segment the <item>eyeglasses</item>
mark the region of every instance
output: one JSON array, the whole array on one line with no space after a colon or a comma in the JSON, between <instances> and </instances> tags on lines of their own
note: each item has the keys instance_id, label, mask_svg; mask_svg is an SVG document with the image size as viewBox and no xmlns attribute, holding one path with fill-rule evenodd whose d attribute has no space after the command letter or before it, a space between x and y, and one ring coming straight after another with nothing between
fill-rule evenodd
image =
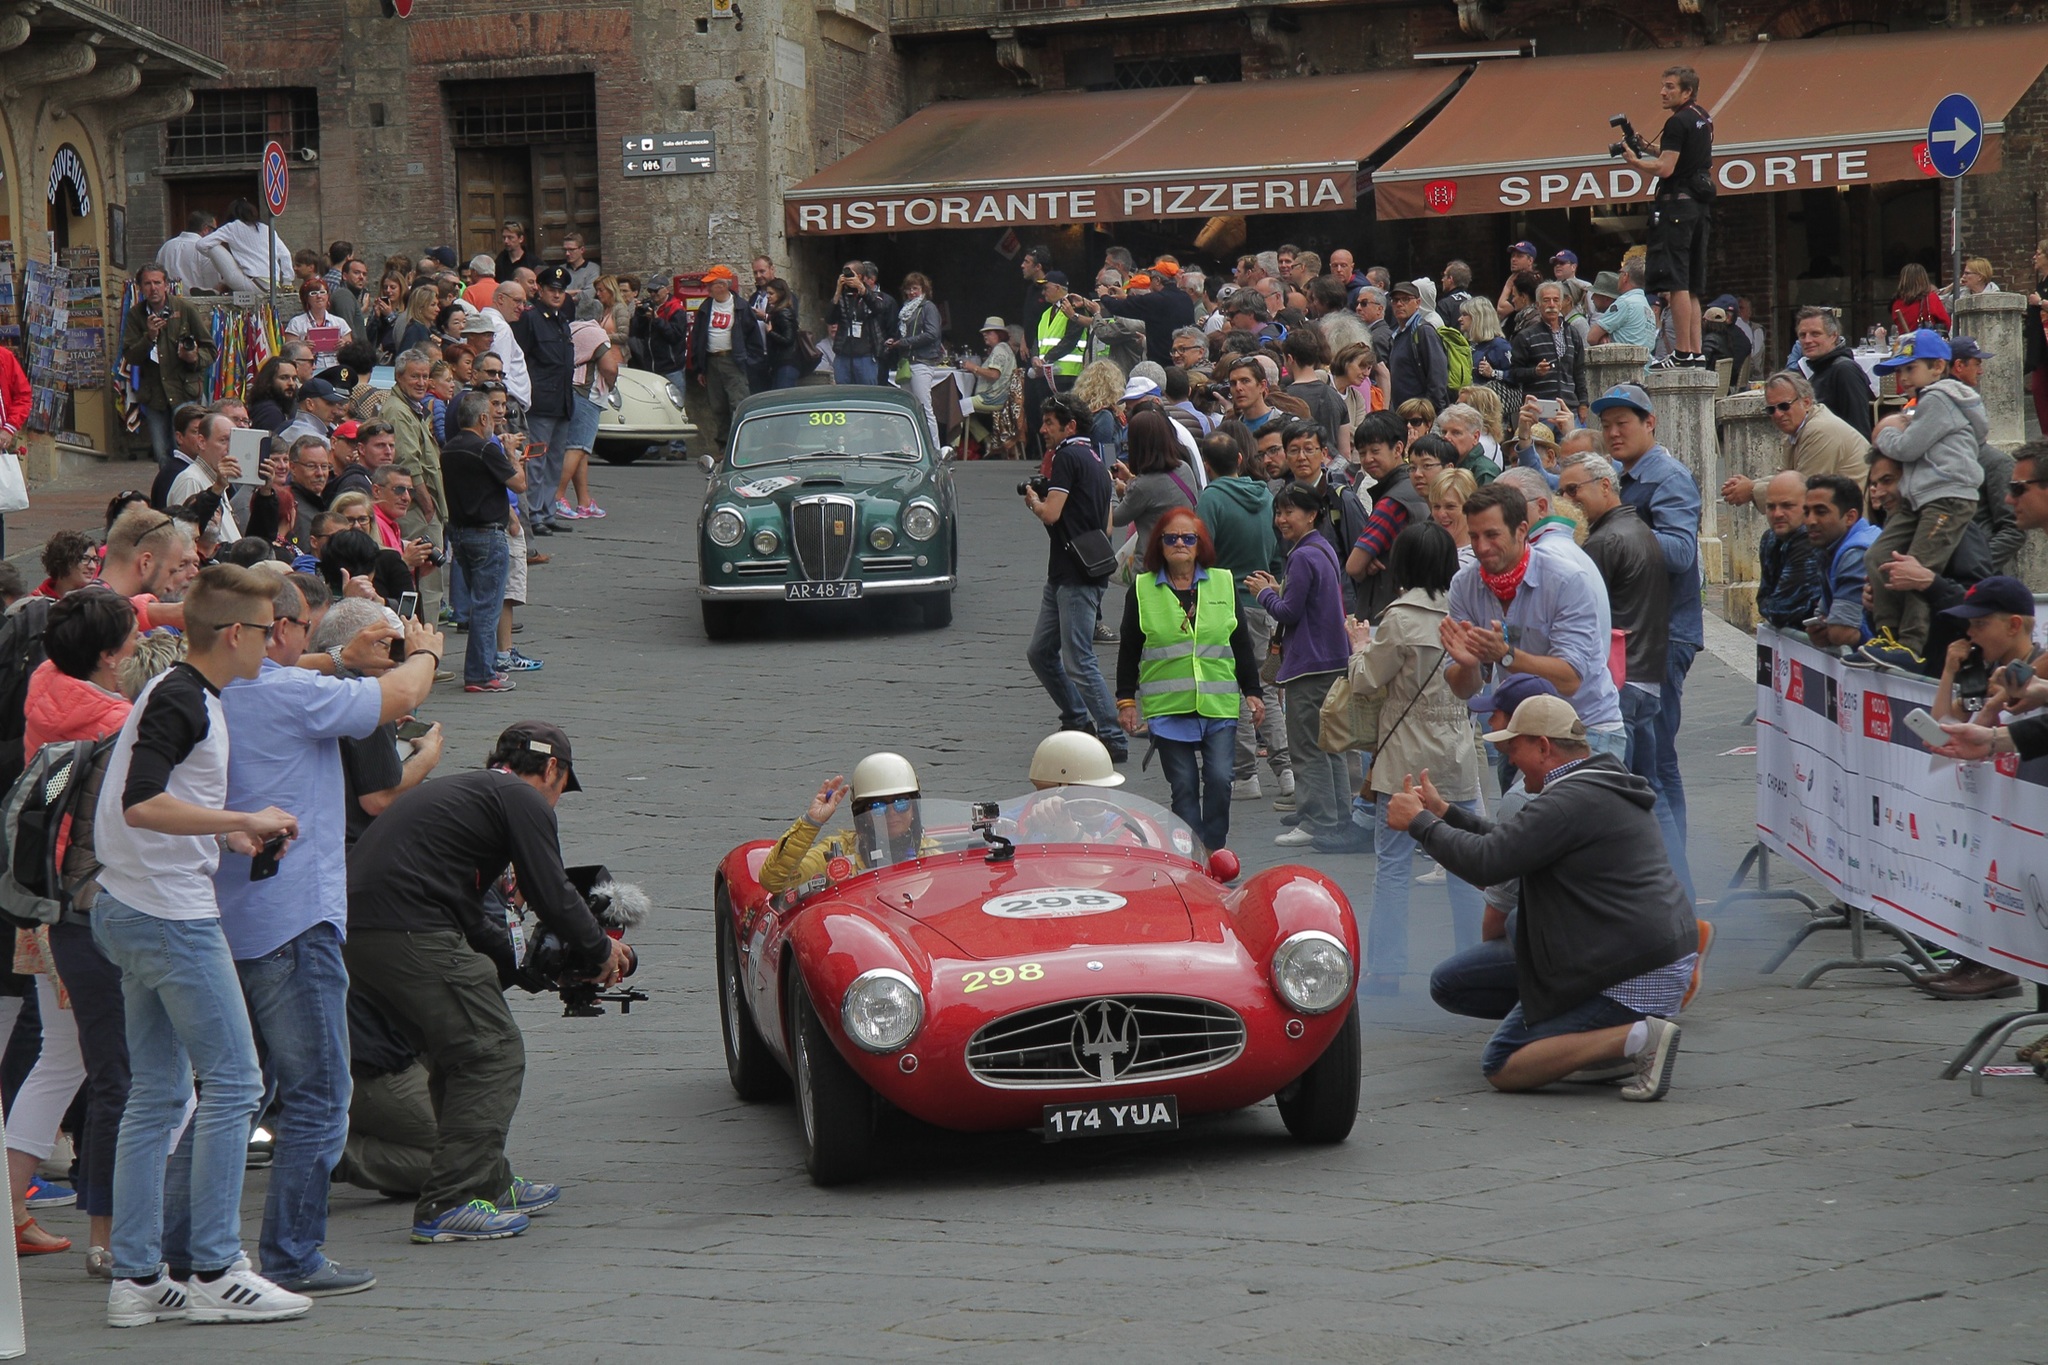
<instances>
[{"instance_id":1,"label":"eyeglasses","mask_svg":"<svg viewBox=\"0 0 2048 1365\"><path fill-rule=\"evenodd\" d=\"M275 640L278 627L287 624L295 625L301 628L308 628L310 623L302 619L288 616L281 616L274 619L266 631L266 639Z\"/></svg>"},{"instance_id":2,"label":"eyeglasses","mask_svg":"<svg viewBox=\"0 0 2048 1365\"><path fill-rule=\"evenodd\" d=\"M233 621L219 628L225 630L228 625L239 625L249 630L262 632L267 639L272 629L272 623L264 622Z\"/></svg>"},{"instance_id":3,"label":"eyeglasses","mask_svg":"<svg viewBox=\"0 0 2048 1365\"><path fill-rule=\"evenodd\" d=\"M1800 400L1795 399L1787 402L1772 404L1766 404L1766 411L1773 414L1785 414L1792 410Z\"/></svg>"},{"instance_id":4,"label":"eyeglasses","mask_svg":"<svg viewBox=\"0 0 2048 1365\"><path fill-rule=\"evenodd\" d=\"M1568 485L1560 483L1557 490L1559 494L1575 502L1578 501L1579 491L1595 480L1588 479L1579 481Z\"/></svg>"},{"instance_id":5,"label":"eyeglasses","mask_svg":"<svg viewBox=\"0 0 2048 1365\"><path fill-rule=\"evenodd\" d=\"M1163 533L1160 538L1162 545L1188 547L1196 547L1199 543L1199 536L1194 533Z\"/></svg>"},{"instance_id":6,"label":"eyeglasses","mask_svg":"<svg viewBox=\"0 0 2048 1365\"><path fill-rule=\"evenodd\" d=\"M353 527L366 527L372 524L374 518L370 516L351 516L346 518L346 523Z\"/></svg>"},{"instance_id":7,"label":"eyeglasses","mask_svg":"<svg viewBox=\"0 0 2048 1365\"><path fill-rule=\"evenodd\" d=\"M484 378L501 378L505 372L501 369L494 370L486 369L482 369L477 372Z\"/></svg>"}]
</instances>

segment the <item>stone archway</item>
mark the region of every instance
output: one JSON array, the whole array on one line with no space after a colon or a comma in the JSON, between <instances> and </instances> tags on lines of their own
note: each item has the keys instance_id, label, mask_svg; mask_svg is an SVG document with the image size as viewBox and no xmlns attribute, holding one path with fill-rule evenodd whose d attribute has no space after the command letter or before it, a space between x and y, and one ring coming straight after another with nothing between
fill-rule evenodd
<instances>
[{"instance_id":1,"label":"stone archway","mask_svg":"<svg viewBox=\"0 0 2048 1365\"><path fill-rule=\"evenodd\" d=\"M1876 0L1793 0L1776 12L1760 30L1775 39L1793 39L1892 31L1893 10Z\"/></svg>"}]
</instances>

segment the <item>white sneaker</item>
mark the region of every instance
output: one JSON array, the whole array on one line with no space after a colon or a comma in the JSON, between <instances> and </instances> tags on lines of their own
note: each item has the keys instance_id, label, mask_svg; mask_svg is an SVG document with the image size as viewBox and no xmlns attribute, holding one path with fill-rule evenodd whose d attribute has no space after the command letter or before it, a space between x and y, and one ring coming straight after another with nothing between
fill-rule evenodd
<instances>
[{"instance_id":1,"label":"white sneaker","mask_svg":"<svg viewBox=\"0 0 2048 1365\"><path fill-rule=\"evenodd\" d=\"M185 1287L189 1298L188 1320L194 1323L255 1322L277 1321L302 1316L313 1306L311 1298L282 1289L254 1271L244 1254L219 1278L209 1283L200 1279L196 1273Z\"/></svg>"},{"instance_id":2,"label":"white sneaker","mask_svg":"<svg viewBox=\"0 0 2048 1365\"><path fill-rule=\"evenodd\" d=\"M1414 878L1417 884L1428 885L1444 884L1447 879L1445 869L1439 864L1432 864L1430 870Z\"/></svg>"},{"instance_id":3,"label":"white sneaker","mask_svg":"<svg viewBox=\"0 0 2048 1365\"><path fill-rule=\"evenodd\" d=\"M1283 832L1273 840L1276 845L1286 847L1300 847L1313 843L1315 835L1309 830L1299 825Z\"/></svg>"},{"instance_id":4,"label":"white sneaker","mask_svg":"<svg viewBox=\"0 0 2048 1365\"><path fill-rule=\"evenodd\" d=\"M1661 1099L1670 1089L1672 1070L1681 1033L1679 1026L1661 1018L1651 1017L1645 1021L1648 1027L1648 1038L1642 1051L1633 1058L1636 1069L1634 1078L1621 1086L1620 1097L1626 1101L1649 1102Z\"/></svg>"},{"instance_id":5,"label":"white sneaker","mask_svg":"<svg viewBox=\"0 0 2048 1365\"><path fill-rule=\"evenodd\" d=\"M1249 778L1234 780L1232 784L1232 796L1234 800L1248 800L1261 798L1262 794L1259 778L1255 775Z\"/></svg>"},{"instance_id":6,"label":"white sneaker","mask_svg":"<svg viewBox=\"0 0 2048 1365\"><path fill-rule=\"evenodd\" d=\"M130 1279L115 1279L109 1289L107 1318L109 1327L125 1328L187 1318L188 1311L187 1286L169 1277L166 1267L155 1282L146 1284Z\"/></svg>"},{"instance_id":7,"label":"white sneaker","mask_svg":"<svg viewBox=\"0 0 2048 1365\"><path fill-rule=\"evenodd\" d=\"M1282 796L1291 796L1295 794L1295 775L1292 768L1282 770L1279 776L1278 794Z\"/></svg>"}]
</instances>

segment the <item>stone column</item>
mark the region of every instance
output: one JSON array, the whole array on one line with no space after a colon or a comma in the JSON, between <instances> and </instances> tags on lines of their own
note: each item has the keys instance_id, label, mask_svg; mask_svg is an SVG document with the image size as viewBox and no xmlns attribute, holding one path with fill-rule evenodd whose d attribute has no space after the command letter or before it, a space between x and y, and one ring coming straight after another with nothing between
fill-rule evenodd
<instances>
[{"instance_id":1,"label":"stone column","mask_svg":"<svg viewBox=\"0 0 2048 1365\"><path fill-rule=\"evenodd\" d=\"M2025 296L2016 292L1988 292L1974 295L1966 293L1956 302L1953 335L1975 338L1981 348L1993 354L1985 363L1980 387L1989 423L1988 443L2009 452L2025 440L2025 394L2022 375Z\"/></svg>"},{"instance_id":2,"label":"stone column","mask_svg":"<svg viewBox=\"0 0 2048 1365\"><path fill-rule=\"evenodd\" d=\"M1726 581L1724 616L1745 632L1754 628L1757 620L1755 603L1759 585L1758 545L1768 524L1761 509L1762 485L1783 466L1786 446L1783 436L1769 420L1761 391L1748 391L1717 400L1715 405L1719 426L1722 479L1739 474L1757 482L1757 505L1736 507L1719 502L1718 489L1703 489L1703 498L1718 503Z\"/></svg>"},{"instance_id":3,"label":"stone column","mask_svg":"<svg viewBox=\"0 0 2048 1365\"><path fill-rule=\"evenodd\" d=\"M1615 385L1628 382L1642 382L1649 357L1647 348L1632 345L1605 344L1588 346L1586 350L1588 375L1587 389L1589 398L1596 398Z\"/></svg>"},{"instance_id":4,"label":"stone column","mask_svg":"<svg viewBox=\"0 0 2048 1365\"><path fill-rule=\"evenodd\" d=\"M1726 581L1726 565L1721 544L1720 513L1727 511L1717 495L1724 476L1715 423L1714 395L1718 380L1712 370L1686 368L1649 371L1644 382L1657 414L1656 438L1692 472L1702 494L1702 519L1699 542L1703 581L1712 584Z\"/></svg>"}]
</instances>

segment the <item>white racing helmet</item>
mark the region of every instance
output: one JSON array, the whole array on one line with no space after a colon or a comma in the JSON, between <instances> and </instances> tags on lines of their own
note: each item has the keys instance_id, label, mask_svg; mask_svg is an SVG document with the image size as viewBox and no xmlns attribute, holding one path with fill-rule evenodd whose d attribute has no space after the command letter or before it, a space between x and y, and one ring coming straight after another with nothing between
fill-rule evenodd
<instances>
[{"instance_id":1,"label":"white racing helmet","mask_svg":"<svg viewBox=\"0 0 2048 1365\"><path fill-rule=\"evenodd\" d=\"M851 787L851 799L858 804L874 799L899 796L917 796L919 792L918 776L909 761L896 753L878 752L862 759L854 770Z\"/></svg>"},{"instance_id":2,"label":"white racing helmet","mask_svg":"<svg viewBox=\"0 0 2048 1365\"><path fill-rule=\"evenodd\" d=\"M1124 784L1125 776L1117 771L1106 747L1095 735L1080 731L1059 731L1042 740L1035 750L1029 772L1032 782L1056 785L1081 785L1097 787L1116 787Z\"/></svg>"}]
</instances>

